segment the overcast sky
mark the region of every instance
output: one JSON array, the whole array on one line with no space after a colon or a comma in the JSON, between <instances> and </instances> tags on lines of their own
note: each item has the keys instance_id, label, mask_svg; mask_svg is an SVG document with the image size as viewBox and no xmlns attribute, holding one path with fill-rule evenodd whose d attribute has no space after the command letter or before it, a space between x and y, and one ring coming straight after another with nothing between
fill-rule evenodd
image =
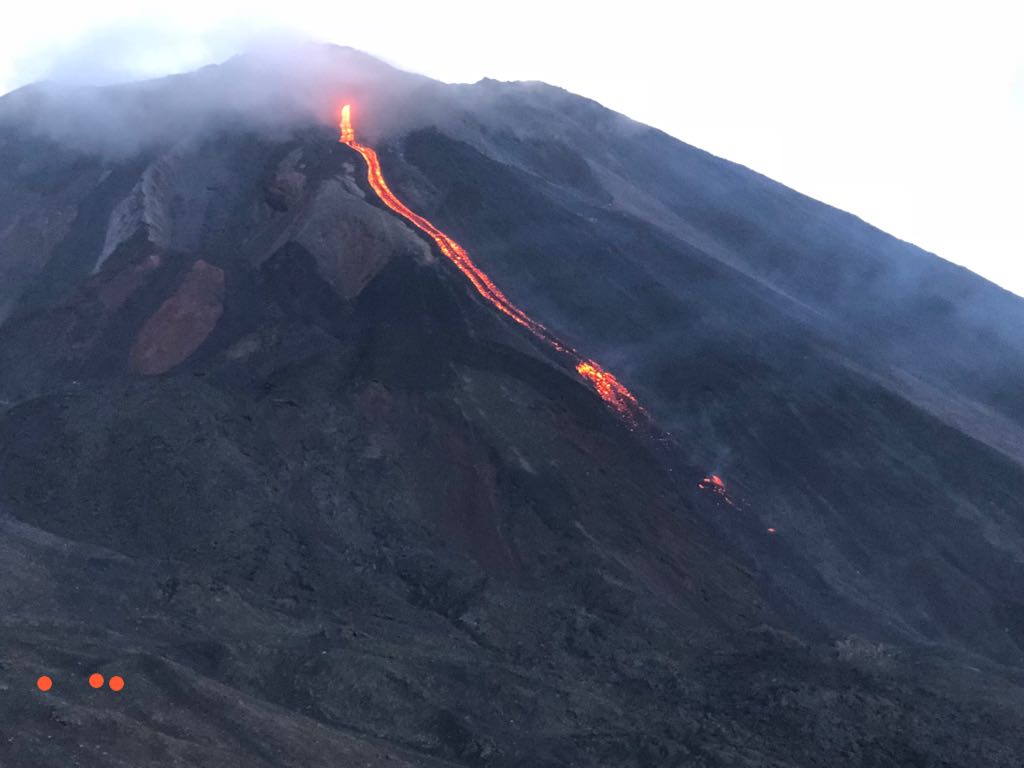
<instances>
[{"instance_id":1,"label":"overcast sky","mask_svg":"<svg viewBox=\"0 0 1024 768\"><path fill-rule=\"evenodd\" d=\"M383 2L239 1L176 0L172 9L163 3L117 0L66 3L39 1L7 4L0 29L0 93L42 77L101 82L181 71L226 58L272 30L288 30L365 50L399 66L450 82L471 82L483 77L544 80L590 97L690 143L758 170L807 194L854 213L885 230L968 267L1024 296L1024 4L1018 0L803 2L629 0L625 2Z\"/></svg>"}]
</instances>

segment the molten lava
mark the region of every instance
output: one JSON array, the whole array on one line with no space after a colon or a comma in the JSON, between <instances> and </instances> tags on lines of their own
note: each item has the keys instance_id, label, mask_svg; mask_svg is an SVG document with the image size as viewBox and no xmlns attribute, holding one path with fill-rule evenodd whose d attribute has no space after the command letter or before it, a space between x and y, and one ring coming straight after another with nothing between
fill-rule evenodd
<instances>
[{"instance_id":1,"label":"molten lava","mask_svg":"<svg viewBox=\"0 0 1024 768\"><path fill-rule=\"evenodd\" d=\"M730 506L736 506L730 497L724 481L716 474L711 474L705 477L698 485L698 489L712 492L718 496Z\"/></svg>"},{"instance_id":2,"label":"molten lava","mask_svg":"<svg viewBox=\"0 0 1024 768\"><path fill-rule=\"evenodd\" d=\"M708 486L713 486L723 490L725 489L725 483L718 475L713 474L703 479L701 486L703 488L705 483Z\"/></svg>"},{"instance_id":3,"label":"molten lava","mask_svg":"<svg viewBox=\"0 0 1024 768\"><path fill-rule=\"evenodd\" d=\"M638 422L638 417L643 414L643 410L634 395L611 374L591 360L580 359L576 366L578 374L589 382L603 400L635 426ZM575 350L570 353L576 355Z\"/></svg>"},{"instance_id":4,"label":"molten lava","mask_svg":"<svg viewBox=\"0 0 1024 768\"><path fill-rule=\"evenodd\" d=\"M391 191L384 178L379 159L374 149L355 140L350 104L342 106L339 128L339 141L357 151L366 162L368 182L381 201L391 210L404 218L431 238L440 250L462 273L482 297L496 309L526 329L562 356L568 358L579 375L596 391L598 395L632 427L638 426L645 412L634 395L610 373L593 360L585 358L573 348L563 343L542 324L534 320L512 302L471 259L464 248L425 218L412 211Z\"/></svg>"},{"instance_id":5,"label":"molten lava","mask_svg":"<svg viewBox=\"0 0 1024 768\"><path fill-rule=\"evenodd\" d=\"M342 107L340 126L340 135L339 142L351 145L356 140L351 120L351 106L347 104Z\"/></svg>"}]
</instances>

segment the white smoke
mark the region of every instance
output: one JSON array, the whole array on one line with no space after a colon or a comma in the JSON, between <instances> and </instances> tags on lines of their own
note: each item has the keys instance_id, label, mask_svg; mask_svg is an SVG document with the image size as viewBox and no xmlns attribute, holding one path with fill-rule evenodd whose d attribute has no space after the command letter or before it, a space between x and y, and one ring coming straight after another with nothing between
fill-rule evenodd
<instances>
[{"instance_id":1,"label":"white smoke","mask_svg":"<svg viewBox=\"0 0 1024 768\"><path fill-rule=\"evenodd\" d=\"M278 134L309 124L336 125L338 106L345 100L362 106L361 131L369 137L383 134L392 123L422 110L409 109L415 103L426 103L441 84L400 70L352 49L285 38L267 38L244 55L185 74L115 85L85 86L54 82L36 83L0 98L0 123L49 138L84 152L123 156L151 147L169 147L195 136L217 130L254 130ZM99 67L92 72L116 73L118 67Z\"/></svg>"}]
</instances>

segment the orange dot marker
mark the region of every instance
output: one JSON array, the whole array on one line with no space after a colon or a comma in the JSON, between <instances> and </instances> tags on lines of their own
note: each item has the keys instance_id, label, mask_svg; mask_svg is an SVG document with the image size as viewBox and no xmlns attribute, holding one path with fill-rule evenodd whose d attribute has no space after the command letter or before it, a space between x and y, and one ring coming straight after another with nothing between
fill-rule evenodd
<instances>
[{"instance_id":1,"label":"orange dot marker","mask_svg":"<svg viewBox=\"0 0 1024 768\"><path fill-rule=\"evenodd\" d=\"M111 677L108 684L110 689L116 693L124 689L125 683L124 679L120 676L115 675Z\"/></svg>"},{"instance_id":2,"label":"orange dot marker","mask_svg":"<svg viewBox=\"0 0 1024 768\"><path fill-rule=\"evenodd\" d=\"M52 688L53 682L51 678L46 675L41 675L37 680L36 684L38 689L44 692L48 691Z\"/></svg>"},{"instance_id":3,"label":"orange dot marker","mask_svg":"<svg viewBox=\"0 0 1024 768\"><path fill-rule=\"evenodd\" d=\"M103 686L105 681L103 675L97 673L93 673L88 680L90 686L94 689L98 689Z\"/></svg>"}]
</instances>

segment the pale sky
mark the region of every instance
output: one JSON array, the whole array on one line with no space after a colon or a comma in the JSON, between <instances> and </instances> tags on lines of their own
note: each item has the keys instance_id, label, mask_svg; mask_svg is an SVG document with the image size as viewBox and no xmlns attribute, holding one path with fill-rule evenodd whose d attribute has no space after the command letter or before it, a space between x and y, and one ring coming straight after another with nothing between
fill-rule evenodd
<instances>
[{"instance_id":1,"label":"pale sky","mask_svg":"<svg viewBox=\"0 0 1024 768\"><path fill-rule=\"evenodd\" d=\"M41 77L101 82L181 71L226 58L270 30L288 30L364 50L403 68L449 82L472 82L482 78L543 80L591 98L697 146L750 167L977 272L1024 296L1024 4L1018 0L801 2L795 0L679 2L647 0L608 3L523 0L519 2L312 2L308 0L176 0L172 7L143 0L93 0L89 2L39 2L8 3L0 30L0 93Z\"/></svg>"}]
</instances>

